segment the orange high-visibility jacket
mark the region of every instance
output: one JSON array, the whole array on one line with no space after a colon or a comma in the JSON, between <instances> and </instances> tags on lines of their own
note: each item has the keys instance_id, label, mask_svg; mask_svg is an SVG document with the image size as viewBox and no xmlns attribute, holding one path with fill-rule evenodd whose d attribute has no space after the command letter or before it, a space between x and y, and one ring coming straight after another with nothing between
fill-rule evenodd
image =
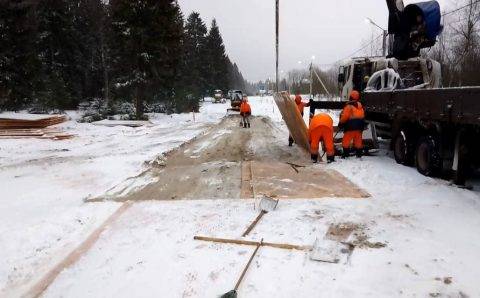
<instances>
[{"instance_id":1,"label":"orange high-visibility jacket","mask_svg":"<svg viewBox=\"0 0 480 298\"><path fill-rule=\"evenodd\" d=\"M321 126L327 127L333 130L333 119L327 114L322 113L314 116L311 120L309 127L309 132L311 135L312 131Z\"/></svg>"},{"instance_id":2,"label":"orange high-visibility jacket","mask_svg":"<svg viewBox=\"0 0 480 298\"><path fill-rule=\"evenodd\" d=\"M311 153L314 154L318 154L319 150L319 144L322 140L326 151L328 156L334 156L335 153L333 135L333 119L329 115L324 113L321 113L316 115L311 119L309 127L309 138Z\"/></svg>"},{"instance_id":3,"label":"orange high-visibility jacket","mask_svg":"<svg viewBox=\"0 0 480 298\"><path fill-rule=\"evenodd\" d=\"M295 98L295 102L299 111L302 116L304 115L304 111L305 107L309 107L310 105L310 103L305 104L307 103L302 102L302 98L301 97L297 95Z\"/></svg>"},{"instance_id":4,"label":"orange high-visibility jacket","mask_svg":"<svg viewBox=\"0 0 480 298\"><path fill-rule=\"evenodd\" d=\"M363 131L365 126L365 113L363 107L361 103L357 101L351 101L346 104L341 114L340 120L340 124L343 124L345 131L352 131L359 130Z\"/></svg>"},{"instance_id":5,"label":"orange high-visibility jacket","mask_svg":"<svg viewBox=\"0 0 480 298\"><path fill-rule=\"evenodd\" d=\"M240 107L240 113L250 113L251 115L251 108L249 104L247 103L249 102L242 102L242 103Z\"/></svg>"}]
</instances>

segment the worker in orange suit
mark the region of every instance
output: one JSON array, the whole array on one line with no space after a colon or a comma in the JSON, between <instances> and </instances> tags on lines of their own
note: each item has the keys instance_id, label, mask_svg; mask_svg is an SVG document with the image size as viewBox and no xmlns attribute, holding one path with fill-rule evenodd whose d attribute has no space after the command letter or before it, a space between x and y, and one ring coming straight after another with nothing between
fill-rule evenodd
<instances>
[{"instance_id":1,"label":"worker in orange suit","mask_svg":"<svg viewBox=\"0 0 480 298\"><path fill-rule=\"evenodd\" d=\"M249 118L251 115L251 108L248 102L248 99L246 95L244 95L243 98L242 102L240 106L240 114L242 117L242 124L244 128L250 128L250 123Z\"/></svg>"},{"instance_id":2,"label":"worker in orange suit","mask_svg":"<svg viewBox=\"0 0 480 298\"><path fill-rule=\"evenodd\" d=\"M343 151L342 158L347 158L350 154L352 141L354 147L356 151L356 155L358 158L362 157L363 149L363 131L365 128L365 113L362 105L360 102L360 94L357 90L353 90L350 95L350 101L346 105L343 110L340 116L339 127L344 130L343 142L342 143Z\"/></svg>"},{"instance_id":3,"label":"worker in orange suit","mask_svg":"<svg viewBox=\"0 0 480 298\"><path fill-rule=\"evenodd\" d=\"M304 110L305 108L310 106L310 103L304 103L300 94L298 91L295 97L295 102L300 113L303 119L304 114ZM294 141L291 135L289 137L289 146L291 147L293 145Z\"/></svg>"},{"instance_id":4,"label":"worker in orange suit","mask_svg":"<svg viewBox=\"0 0 480 298\"><path fill-rule=\"evenodd\" d=\"M330 163L335 161L335 153L333 135L333 119L327 114L323 113L319 113L312 118L310 122L308 135L309 135L312 162L316 163L318 161L319 153L319 146L320 142L323 142L324 151L326 151L327 157L327 161Z\"/></svg>"}]
</instances>

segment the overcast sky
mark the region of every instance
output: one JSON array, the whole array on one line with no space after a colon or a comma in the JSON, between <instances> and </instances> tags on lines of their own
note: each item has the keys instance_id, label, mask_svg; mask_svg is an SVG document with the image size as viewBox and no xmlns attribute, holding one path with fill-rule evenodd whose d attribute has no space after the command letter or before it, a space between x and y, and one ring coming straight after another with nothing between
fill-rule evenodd
<instances>
[{"instance_id":1,"label":"overcast sky","mask_svg":"<svg viewBox=\"0 0 480 298\"><path fill-rule=\"evenodd\" d=\"M361 46L363 42L370 40L374 36L381 34L381 30L366 23L364 18L369 17L383 27L387 28L388 12L385 0L280 0L280 69L286 71L310 63L311 57L315 56L315 64L330 64L351 54ZM268 78L274 79L275 65L275 29L274 25L275 15L275 0L178 0L183 12L187 16L193 11L199 12L204 21L209 25L212 19L216 18L222 34L228 54L232 61L236 62L247 80L256 81ZM456 1L452 0L439 0L443 10L447 10ZM405 5L420 1L405 0ZM302 64L297 63L302 60Z\"/></svg>"}]
</instances>

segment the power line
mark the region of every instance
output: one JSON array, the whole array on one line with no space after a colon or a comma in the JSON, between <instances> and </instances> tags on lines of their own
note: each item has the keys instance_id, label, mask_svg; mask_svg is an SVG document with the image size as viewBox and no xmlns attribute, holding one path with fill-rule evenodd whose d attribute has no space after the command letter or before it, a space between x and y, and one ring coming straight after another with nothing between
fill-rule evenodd
<instances>
[{"instance_id":1,"label":"power line","mask_svg":"<svg viewBox=\"0 0 480 298\"><path fill-rule=\"evenodd\" d=\"M351 54L341 59L337 60L334 64L341 61L349 58L364 50L370 46L375 42L381 37L383 37L383 33L377 37L366 45L357 50Z\"/></svg>"},{"instance_id":2,"label":"power line","mask_svg":"<svg viewBox=\"0 0 480 298\"><path fill-rule=\"evenodd\" d=\"M370 46L375 42L381 37L384 35L382 34L381 34L369 43L363 47L357 50L351 54L341 59L340 59L330 65L334 65L336 63L349 58L353 56L362 51ZM442 14L442 17L455 13L462 10L475 4L480 3L480 0L477 0L473 2L456 9Z\"/></svg>"},{"instance_id":3,"label":"power line","mask_svg":"<svg viewBox=\"0 0 480 298\"><path fill-rule=\"evenodd\" d=\"M464 9L480 2L480 0L477 0L473 2L461 7L456 9L442 14L442 17L447 16L447 15L455 13Z\"/></svg>"},{"instance_id":4,"label":"power line","mask_svg":"<svg viewBox=\"0 0 480 298\"><path fill-rule=\"evenodd\" d=\"M364 46L360 48L351 54L332 63L320 64L316 64L314 65L325 66L331 66L336 64L337 63L354 56L358 53L364 50L370 46L374 43L381 37L383 37L383 32L382 34L378 36L374 39Z\"/></svg>"},{"instance_id":5,"label":"power line","mask_svg":"<svg viewBox=\"0 0 480 298\"><path fill-rule=\"evenodd\" d=\"M325 66L330 65L334 65L339 62L349 58L364 50L370 46L375 42L381 37L383 37L383 34L381 34L369 43L361 48L357 50L351 54L330 64L322 64ZM480 3L480 0L477 0L473 2L456 9L442 14L442 17L455 13L462 10L466 8L474 5L478 3Z\"/></svg>"}]
</instances>

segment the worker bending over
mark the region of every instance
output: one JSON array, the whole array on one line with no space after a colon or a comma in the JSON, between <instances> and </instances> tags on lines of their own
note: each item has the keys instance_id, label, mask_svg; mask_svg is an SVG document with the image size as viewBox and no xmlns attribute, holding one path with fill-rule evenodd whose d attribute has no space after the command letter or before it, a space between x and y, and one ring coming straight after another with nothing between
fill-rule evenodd
<instances>
[{"instance_id":1,"label":"worker bending over","mask_svg":"<svg viewBox=\"0 0 480 298\"><path fill-rule=\"evenodd\" d=\"M304 103L300 94L298 92L295 97L295 102L300 113L303 119L304 115L304 111L305 107L309 107L310 105L310 103ZM293 145L294 141L291 135L289 135L289 145L290 147Z\"/></svg>"},{"instance_id":2,"label":"worker bending over","mask_svg":"<svg viewBox=\"0 0 480 298\"><path fill-rule=\"evenodd\" d=\"M250 128L250 123L249 118L251 115L251 108L248 102L248 99L246 95L244 95L243 98L242 102L240 106L240 114L242 117L242 124L244 128Z\"/></svg>"},{"instance_id":3,"label":"worker bending over","mask_svg":"<svg viewBox=\"0 0 480 298\"><path fill-rule=\"evenodd\" d=\"M312 118L310 122L309 129L309 137L311 152L311 157L313 162L315 163L318 161L319 153L319 143L323 142L324 151L326 151L327 156L327 160L329 163L334 162L335 157L335 153L333 135L333 119L327 114L323 113L319 113Z\"/></svg>"},{"instance_id":4,"label":"worker bending over","mask_svg":"<svg viewBox=\"0 0 480 298\"><path fill-rule=\"evenodd\" d=\"M344 130L343 142L342 143L343 151L342 158L346 158L350 155L350 151L352 140L353 142L353 146L356 151L356 155L358 158L362 157L363 148L363 144L362 135L365 128L365 115L363 107L360 101L360 92L353 90L350 95L350 101L346 105L341 113L340 118L339 127Z\"/></svg>"}]
</instances>

